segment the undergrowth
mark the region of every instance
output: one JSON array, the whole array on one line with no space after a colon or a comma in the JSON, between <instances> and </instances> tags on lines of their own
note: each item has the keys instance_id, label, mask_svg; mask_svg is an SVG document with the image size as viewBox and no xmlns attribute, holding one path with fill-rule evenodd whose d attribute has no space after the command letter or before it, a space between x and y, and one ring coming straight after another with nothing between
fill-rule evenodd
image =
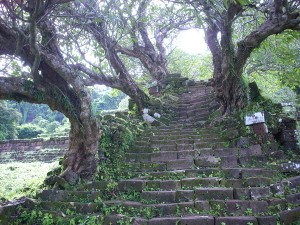
<instances>
[{"instance_id":1,"label":"undergrowth","mask_svg":"<svg viewBox=\"0 0 300 225\"><path fill-rule=\"evenodd\" d=\"M13 163L0 164L0 197L2 201L15 199L24 196L33 196L43 182L46 176L47 172L57 166L58 162L49 163L39 162L21 163L23 162L11 162Z\"/></svg>"}]
</instances>

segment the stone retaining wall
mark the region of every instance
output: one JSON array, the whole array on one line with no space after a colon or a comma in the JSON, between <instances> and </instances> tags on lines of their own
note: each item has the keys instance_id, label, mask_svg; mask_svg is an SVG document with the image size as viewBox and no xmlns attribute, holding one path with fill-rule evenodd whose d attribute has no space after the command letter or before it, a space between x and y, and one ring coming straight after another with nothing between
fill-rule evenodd
<instances>
[{"instance_id":1,"label":"stone retaining wall","mask_svg":"<svg viewBox=\"0 0 300 225\"><path fill-rule=\"evenodd\" d=\"M50 162L58 159L58 158L63 156L65 152L68 148L69 142L69 137L59 137L57 138L51 138L47 140L42 139L18 140L12 140L0 141L0 162L2 163L18 161L27 162L37 161L41 161Z\"/></svg>"},{"instance_id":2,"label":"stone retaining wall","mask_svg":"<svg viewBox=\"0 0 300 225\"><path fill-rule=\"evenodd\" d=\"M50 138L49 140L39 139L34 139L14 140L10 140L0 141L0 153L4 152L19 151L19 150L24 151L38 150L47 148L52 149L64 149L68 147L69 142L69 138L67 137L60 137L58 138Z\"/></svg>"}]
</instances>

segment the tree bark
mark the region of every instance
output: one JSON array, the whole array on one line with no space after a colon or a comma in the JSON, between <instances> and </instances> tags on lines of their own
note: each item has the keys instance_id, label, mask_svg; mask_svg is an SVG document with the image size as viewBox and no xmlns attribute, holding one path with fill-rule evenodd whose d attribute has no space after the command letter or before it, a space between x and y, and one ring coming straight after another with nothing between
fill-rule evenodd
<instances>
[{"instance_id":1,"label":"tree bark","mask_svg":"<svg viewBox=\"0 0 300 225\"><path fill-rule=\"evenodd\" d=\"M132 78L129 73L120 57L119 57L115 48L116 44L114 40L109 37L105 22L101 22L97 24L90 24L89 28L95 38L101 46L105 51L105 54L107 59L118 76L119 83L121 87L119 89L132 98L137 104L140 112L141 112L147 102L149 102L149 97L140 89L136 83Z\"/></svg>"},{"instance_id":2,"label":"tree bark","mask_svg":"<svg viewBox=\"0 0 300 225\"><path fill-rule=\"evenodd\" d=\"M233 43L232 32L233 22L240 14L243 10L242 6L237 3L230 3L227 10L221 13L215 12L210 7L209 5L205 5L204 9L208 19L208 26L205 31L207 43L213 56L214 73L213 75L216 94L221 103L223 115L231 114L236 109L240 109L246 106L248 101L247 94L247 88L244 83L242 76L244 67L253 50L258 47L265 39L271 35L280 33L287 29L299 29L300 20L298 12L290 13L283 13L282 8L283 4L278 5L278 1L276 1L272 4L277 4L277 10L275 15L270 12L269 16L266 19L256 30L252 32L241 41L237 43L236 50ZM220 42L218 39L218 33L221 34Z\"/></svg>"},{"instance_id":3,"label":"tree bark","mask_svg":"<svg viewBox=\"0 0 300 225\"><path fill-rule=\"evenodd\" d=\"M90 179L96 170L96 162L95 157L98 147L98 141L101 134L97 120L91 111L89 93L84 89L81 90L81 95L79 96L69 90L68 92L61 92L52 88L56 85L47 83L46 82L45 86L37 85L28 80L16 77L0 77L0 99L7 99L40 104L46 104L53 110L57 110L61 112L69 118L71 124L69 148L64 157L63 166L64 170L61 175L63 177L70 183L75 183L79 177L86 179Z\"/></svg>"},{"instance_id":4,"label":"tree bark","mask_svg":"<svg viewBox=\"0 0 300 225\"><path fill-rule=\"evenodd\" d=\"M77 182L78 178L90 179L96 170L96 163L95 156L98 146L98 139L101 133L96 119L91 110L91 100L88 92L85 88L82 81L78 77L65 63L53 38L51 42L41 50L41 61L38 67L38 73L33 77L29 75L25 77L6 77L0 76L0 99L7 99L19 101L25 101L31 103L46 104L53 110L61 111L71 122L70 139L70 144L63 161L63 171L61 176L71 183ZM0 55L10 55L19 57L26 65L33 66L35 57L29 46L30 46L24 32L18 34L11 28L0 22ZM50 33L45 32L44 35L55 35Z\"/></svg>"}]
</instances>

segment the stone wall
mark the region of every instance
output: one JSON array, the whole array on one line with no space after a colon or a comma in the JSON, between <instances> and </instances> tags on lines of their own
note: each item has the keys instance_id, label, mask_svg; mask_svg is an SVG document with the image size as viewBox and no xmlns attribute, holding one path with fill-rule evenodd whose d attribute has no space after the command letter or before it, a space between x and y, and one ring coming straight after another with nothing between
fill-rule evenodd
<instances>
[{"instance_id":1,"label":"stone wall","mask_svg":"<svg viewBox=\"0 0 300 225\"><path fill-rule=\"evenodd\" d=\"M58 138L51 138L48 140L41 139L19 140L12 140L0 141L0 162L4 163L6 162L21 161L26 162L37 161L41 161L50 162L56 160L64 155L65 151L68 149L69 139L68 137L60 137Z\"/></svg>"}]
</instances>

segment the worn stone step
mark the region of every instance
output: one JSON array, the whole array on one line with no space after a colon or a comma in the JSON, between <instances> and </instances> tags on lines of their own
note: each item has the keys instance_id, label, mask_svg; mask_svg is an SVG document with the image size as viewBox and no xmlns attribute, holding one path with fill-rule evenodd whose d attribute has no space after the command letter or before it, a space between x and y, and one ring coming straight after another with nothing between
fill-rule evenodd
<instances>
[{"instance_id":1,"label":"worn stone step","mask_svg":"<svg viewBox=\"0 0 300 225\"><path fill-rule=\"evenodd\" d=\"M128 162L167 162L173 160L177 160L178 156L178 151L160 151L162 152L144 153L126 153L125 156Z\"/></svg>"},{"instance_id":2,"label":"worn stone step","mask_svg":"<svg viewBox=\"0 0 300 225\"><path fill-rule=\"evenodd\" d=\"M295 222L299 222L300 216L300 207L298 207L291 209L282 211L279 213L280 217L280 224L286 225L291 224Z\"/></svg>"},{"instance_id":3,"label":"worn stone step","mask_svg":"<svg viewBox=\"0 0 300 225\"><path fill-rule=\"evenodd\" d=\"M153 147L159 147L160 145L173 144L194 144L194 140L193 139L181 138L182 139L170 140L151 140L150 142L150 146Z\"/></svg>"},{"instance_id":4,"label":"worn stone step","mask_svg":"<svg viewBox=\"0 0 300 225\"><path fill-rule=\"evenodd\" d=\"M180 181L182 190L183 189L187 189L194 190L195 188L204 187L216 187L220 186L220 178L215 178L215 177L213 178L185 178Z\"/></svg>"},{"instance_id":5,"label":"worn stone step","mask_svg":"<svg viewBox=\"0 0 300 225\"><path fill-rule=\"evenodd\" d=\"M244 167L248 167L251 166L251 167L255 166L259 166L265 164L268 160L268 158L264 155L254 156L256 155L252 156L254 155L250 156L240 156L238 159L239 164Z\"/></svg>"},{"instance_id":6,"label":"worn stone step","mask_svg":"<svg viewBox=\"0 0 300 225\"><path fill-rule=\"evenodd\" d=\"M238 149L236 148L229 148L215 149L204 148L200 149L200 156L203 157L210 157L208 156L217 157L224 157L237 156L238 154ZM219 144L224 144L224 142L219 142ZM198 145L196 143L195 145L196 149ZM203 142L202 145L205 145ZM214 142L213 144L215 144Z\"/></svg>"},{"instance_id":7,"label":"worn stone step","mask_svg":"<svg viewBox=\"0 0 300 225\"><path fill-rule=\"evenodd\" d=\"M178 170L187 169L191 169L195 167L194 160L192 159L179 159L175 160L169 161L167 163L167 170Z\"/></svg>"},{"instance_id":8,"label":"worn stone step","mask_svg":"<svg viewBox=\"0 0 300 225\"><path fill-rule=\"evenodd\" d=\"M225 225L223 224L230 225L250 225L248 224L255 225L259 225L257 220L258 219L253 216L231 216L227 217L216 217L215 220L215 225Z\"/></svg>"},{"instance_id":9,"label":"worn stone step","mask_svg":"<svg viewBox=\"0 0 300 225\"><path fill-rule=\"evenodd\" d=\"M233 199L233 188L199 188L195 189L195 200L228 200Z\"/></svg>"},{"instance_id":10,"label":"worn stone step","mask_svg":"<svg viewBox=\"0 0 300 225\"><path fill-rule=\"evenodd\" d=\"M38 197L43 201L65 202L92 202L102 197L102 193L99 191L77 191L57 190L43 190L42 192L38 194Z\"/></svg>"},{"instance_id":11,"label":"worn stone step","mask_svg":"<svg viewBox=\"0 0 300 225\"><path fill-rule=\"evenodd\" d=\"M274 170L270 170L262 168L224 168L223 171L225 178L232 178L237 179L253 177L272 177L276 175L277 173L278 172Z\"/></svg>"},{"instance_id":12,"label":"worn stone step","mask_svg":"<svg viewBox=\"0 0 300 225\"><path fill-rule=\"evenodd\" d=\"M70 202L63 202L47 201L43 201L39 203L39 205L43 210L58 211L65 213L63 214L68 214L68 212L81 213L86 213L84 214L99 212L103 208L102 203L90 203Z\"/></svg>"},{"instance_id":13,"label":"worn stone step","mask_svg":"<svg viewBox=\"0 0 300 225\"><path fill-rule=\"evenodd\" d=\"M141 201L146 204L161 203L175 203L176 201L176 191L143 191L141 194Z\"/></svg>"},{"instance_id":14,"label":"worn stone step","mask_svg":"<svg viewBox=\"0 0 300 225\"><path fill-rule=\"evenodd\" d=\"M158 171L156 172L154 171L146 173L148 174L148 178L156 179L160 179L169 180L170 178L174 179L178 179L178 178L182 179L185 175L186 177L185 170L175 170L171 171Z\"/></svg>"},{"instance_id":15,"label":"worn stone step","mask_svg":"<svg viewBox=\"0 0 300 225\"><path fill-rule=\"evenodd\" d=\"M194 96L189 98L183 99L180 100L182 101L178 104L181 106L191 105L194 104L198 103L201 104L206 105L210 103L214 100L215 100L215 96L212 94L206 94L204 95L199 96Z\"/></svg>"},{"instance_id":16,"label":"worn stone step","mask_svg":"<svg viewBox=\"0 0 300 225\"><path fill-rule=\"evenodd\" d=\"M144 225L163 225L161 224L168 225L214 225L214 217L210 216L192 215L168 217L162 217L149 219L139 218L128 217L123 215L117 214L119 215L110 215L105 218L104 225L114 224L118 224L118 222L123 221L124 225L126 221L130 221L129 224Z\"/></svg>"},{"instance_id":17,"label":"worn stone step","mask_svg":"<svg viewBox=\"0 0 300 225\"><path fill-rule=\"evenodd\" d=\"M214 201L210 201L210 206L212 211L220 210L221 207L223 213L223 217L225 213L230 216L245 216L243 215L253 216L261 214L264 214L268 212L268 207L269 205L267 201L247 200L225 200L227 201L219 200L212 200Z\"/></svg>"},{"instance_id":18,"label":"worn stone step","mask_svg":"<svg viewBox=\"0 0 300 225\"><path fill-rule=\"evenodd\" d=\"M190 177L208 176L214 176L219 173L221 172L219 168L199 168L197 169L187 169L183 172L185 172L185 176Z\"/></svg>"}]
</instances>

